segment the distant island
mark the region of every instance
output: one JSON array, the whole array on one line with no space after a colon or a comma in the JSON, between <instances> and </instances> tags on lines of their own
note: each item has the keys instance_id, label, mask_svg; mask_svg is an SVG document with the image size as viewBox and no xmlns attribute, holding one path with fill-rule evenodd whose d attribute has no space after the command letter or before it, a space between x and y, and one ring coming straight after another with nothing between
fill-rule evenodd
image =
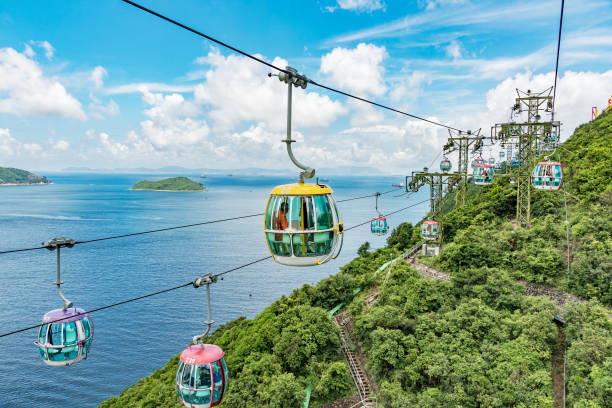
<instances>
[{"instance_id":1,"label":"distant island","mask_svg":"<svg viewBox=\"0 0 612 408\"><path fill-rule=\"evenodd\" d=\"M45 176L37 175L25 170L14 168L0 167L0 186L30 185L39 185L52 184Z\"/></svg>"},{"instance_id":2,"label":"distant island","mask_svg":"<svg viewBox=\"0 0 612 408\"><path fill-rule=\"evenodd\" d=\"M173 178L168 178L157 181L142 181L131 187L131 190L140 190L163 191L178 191L183 192L190 191L206 191L205 187L198 183L193 181L186 177L171 177Z\"/></svg>"}]
</instances>

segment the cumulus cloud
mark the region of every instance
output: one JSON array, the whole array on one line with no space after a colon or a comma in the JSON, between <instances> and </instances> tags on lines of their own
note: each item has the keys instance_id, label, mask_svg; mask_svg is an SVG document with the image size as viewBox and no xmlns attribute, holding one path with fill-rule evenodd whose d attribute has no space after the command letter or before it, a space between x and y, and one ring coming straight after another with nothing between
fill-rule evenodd
<instances>
[{"instance_id":1,"label":"cumulus cloud","mask_svg":"<svg viewBox=\"0 0 612 408\"><path fill-rule=\"evenodd\" d=\"M37 46L44 49L46 58L50 61L52 59L54 55L55 49L48 41L36 41L32 40L31 42L30 40L30 44Z\"/></svg>"},{"instance_id":2,"label":"cumulus cloud","mask_svg":"<svg viewBox=\"0 0 612 408\"><path fill-rule=\"evenodd\" d=\"M11 136L9 129L4 128L0 128L0 154L6 157L14 155L20 147L20 143L16 139Z\"/></svg>"},{"instance_id":3,"label":"cumulus cloud","mask_svg":"<svg viewBox=\"0 0 612 408\"><path fill-rule=\"evenodd\" d=\"M462 57L461 45L459 41L453 39L445 49L448 56L457 59Z\"/></svg>"},{"instance_id":4,"label":"cumulus cloud","mask_svg":"<svg viewBox=\"0 0 612 408\"><path fill-rule=\"evenodd\" d=\"M68 149L70 147L70 143L64 140L60 140L54 143L53 144L53 149L58 150L64 151Z\"/></svg>"},{"instance_id":5,"label":"cumulus cloud","mask_svg":"<svg viewBox=\"0 0 612 408\"><path fill-rule=\"evenodd\" d=\"M337 0L338 7L345 10L351 10L359 12L364 12L362 11L370 12L381 9L384 10L386 6L385 2L381 0Z\"/></svg>"},{"instance_id":6,"label":"cumulus cloud","mask_svg":"<svg viewBox=\"0 0 612 408\"><path fill-rule=\"evenodd\" d=\"M263 122L274 131L284 129L286 121L287 85L278 81L275 77L268 78L269 69L259 64L255 64L245 57L232 55L225 57L213 48L207 55L196 60L200 64L205 64L210 67L205 76L206 81L197 85L194 94L196 102L210 107L208 116L214 124L215 129L222 131L232 130L244 122ZM296 128L313 128L327 126L338 117L346 113L345 107L339 102L331 100L328 96L294 87L293 96L293 122ZM276 57L272 62L274 65L283 67L288 65L286 61Z\"/></svg>"},{"instance_id":7,"label":"cumulus cloud","mask_svg":"<svg viewBox=\"0 0 612 408\"><path fill-rule=\"evenodd\" d=\"M0 48L0 113L7 113L21 116L34 114L35 115L60 116L85 120L87 115L82 111L80 102L68 92L62 84L55 78L46 77L38 63L24 54L18 52L12 48Z\"/></svg>"},{"instance_id":8,"label":"cumulus cloud","mask_svg":"<svg viewBox=\"0 0 612 408\"><path fill-rule=\"evenodd\" d=\"M428 72L420 71L414 71L409 74L401 78L393 84L388 96L393 102L405 104L415 100L423 94L423 88L425 84L431 84L431 76Z\"/></svg>"},{"instance_id":9,"label":"cumulus cloud","mask_svg":"<svg viewBox=\"0 0 612 408\"><path fill-rule=\"evenodd\" d=\"M576 127L590 119L592 105L601 107L606 105L612 88L612 69L602 73L566 71L558 80L557 89L557 99L555 103L555 120L560 120L562 124L561 134L563 139L569 137ZM513 104L516 95L515 88L525 90L530 89L535 92L543 91L551 86L554 82L554 72L535 75L530 72L524 72L508 78L501 82L494 88L489 90L486 95L486 104L488 111L483 114L489 119L482 122L487 123L507 121L509 109Z\"/></svg>"},{"instance_id":10,"label":"cumulus cloud","mask_svg":"<svg viewBox=\"0 0 612 408\"><path fill-rule=\"evenodd\" d=\"M107 73L106 69L101 66L96 66L91 72L89 79L94 85L95 89L101 89L104 85L104 79L107 75Z\"/></svg>"},{"instance_id":11,"label":"cumulus cloud","mask_svg":"<svg viewBox=\"0 0 612 408\"><path fill-rule=\"evenodd\" d=\"M383 78L384 72L383 62L387 55L386 50L384 46L379 47L372 44L360 43L353 49L337 47L321 58L320 72L326 75L331 83L343 89L362 95L374 95L379 96L385 93L387 89L385 82Z\"/></svg>"}]
</instances>

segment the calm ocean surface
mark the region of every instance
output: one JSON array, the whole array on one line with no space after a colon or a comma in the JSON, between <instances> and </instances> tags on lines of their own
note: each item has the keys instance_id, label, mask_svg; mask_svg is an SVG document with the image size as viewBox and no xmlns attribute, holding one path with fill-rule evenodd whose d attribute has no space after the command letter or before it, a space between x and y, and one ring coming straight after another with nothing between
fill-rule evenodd
<instances>
[{"instance_id":1,"label":"calm ocean surface","mask_svg":"<svg viewBox=\"0 0 612 408\"><path fill-rule=\"evenodd\" d=\"M210 176L203 180L209 191L204 193L129 191L130 185L149 177L142 175L48 174L54 185L25 187L0 187L0 250L37 246L58 235L80 240L263 212L272 186L293 182L292 178L272 177ZM0 339L0 407L94 407L163 365L190 342L193 336L204 331L205 309L205 289L186 288L94 313L95 335L89 358L71 367L47 367L33 343L38 330L31 330ZM63 293L78 307L90 309L181 284L205 273L217 273L268 255L264 238L262 216L210 225L88 244L62 250ZM241 316L253 317L273 301L306 283L315 284L355 257L358 246L367 240L375 247L383 246L386 238L371 236L368 224L346 233L343 252L339 259L320 266L308 268L285 267L268 260L231 273L212 287L212 317L218 325ZM62 305L55 287L55 252L39 251L0 255L0 333L40 323L43 314ZM337 200L390 190L392 183L404 182L401 177L329 177ZM375 215L373 197L338 204L346 227L363 222ZM384 195L380 202L383 212L389 212L426 199L429 191L424 190L410 197L393 198L396 193ZM389 217L391 227L403 221L416 222L425 215L428 205L423 204Z\"/></svg>"}]
</instances>

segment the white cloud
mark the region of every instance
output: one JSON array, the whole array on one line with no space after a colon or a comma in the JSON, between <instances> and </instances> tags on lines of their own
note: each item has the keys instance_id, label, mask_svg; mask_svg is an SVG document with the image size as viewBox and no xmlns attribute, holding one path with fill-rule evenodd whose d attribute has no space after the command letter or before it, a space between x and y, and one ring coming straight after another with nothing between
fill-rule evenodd
<instances>
[{"instance_id":1,"label":"white cloud","mask_svg":"<svg viewBox=\"0 0 612 408\"><path fill-rule=\"evenodd\" d=\"M32 40L31 42L30 40L30 44L43 48L45 51L45 55L48 60L52 59L54 55L55 49L48 41L36 41Z\"/></svg>"},{"instance_id":2,"label":"white cloud","mask_svg":"<svg viewBox=\"0 0 612 408\"><path fill-rule=\"evenodd\" d=\"M464 4L467 3L467 0L426 0L426 8L427 10L431 10L437 7L444 7L450 5Z\"/></svg>"},{"instance_id":3,"label":"white cloud","mask_svg":"<svg viewBox=\"0 0 612 408\"><path fill-rule=\"evenodd\" d=\"M423 85L431 83L432 79L431 75L427 72L421 71L414 71L398 80L393 84L389 93L389 97L393 102L405 104L414 101L423 94Z\"/></svg>"},{"instance_id":4,"label":"white cloud","mask_svg":"<svg viewBox=\"0 0 612 408\"><path fill-rule=\"evenodd\" d=\"M0 102L0 113L5 113L19 115L40 115L68 117L85 120L87 115L82 111L80 102L65 90L63 85L55 78L46 78L37 62L11 48L0 48Z\"/></svg>"},{"instance_id":5,"label":"white cloud","mask_svg":"<svg viewBox=\"0 0 612 408\"><path fill-rule=\"evenodd\" d=\"M89 104L89 109L88 113L90 117L100 119L104 119L105 117L109 117L119 115L120 111L118 104L112 99L105 105L99 100L92 95L90 95L93 102Z\"/></svg>"},{"instance_id":6,"label":"white cloud","mask_svg":"<svg viewBox=\"0 0 612 408\"><path fill-rule=\"evenodd\" d=\"M68 149L70 147L70 143L64 140L60 140L54 143L53 144L53 149L58 150L64 151Z\"/></svg>"},{"instance_id":7,"label":"white cloud","mask_svg":"<svg viewBox=\"0 0 612 408\"><path fill-rule=\"evenodd\" d=\"M186 149L197 144L205 142L210 130L206 121L196 118L200 113L200 107L192 101L187 101L179 94L164 95L147 92L143 94L143 101L152 107L143 112L149 118L141 123L141 130L143 138L157 149L163 150L167 149L174 150Z\"/></svg>"},{"instance_id":8,"label":"white cloud","mask_svg":"<svg viewBox=\"0 0 612 408\"><path fill-rule=\"evenodd\" d=\"M22 146L24 150L25 150L33 154L36 153L40 152L42 150L42 146L40 144L34 143L24 143Z\"/></svg>"},{"instance_id":9,"label":"white cloud","mask_svg":"<svg viewBox=\"0 0 612 408\"><path fill-rule=\"evenodd\" d=\"M104 85L104 79L107 75L107 73L106 69L101 66L96 66L91 72L89 79L94 85L95 89L101 89Z\"/></svg>"},{"instance_id":10,"label":"white cloud","mask_svg":"<svg viewBox=\"0 0 612 408\"><path fill-rule=\"evenodd\" d=\"M462 54L461 49L462 48L460 42L456 40L452 40L446 48L446 52L448 56L453 58L456 59L461 58Z\"/></svg>"},{"instance_id":11,"label":"white cloud","mask_svg":"<svg viewBox=\"0 0 612 408\"><path fill-rule=\"evenodd\" d=\"M10 135L10 130L5 128L0 128L0 157L9 157L17 153L20 146L20 143Z\"/></svg>"},{"instance_id":12,"label":"white cloud","mask_svg":"<svg viewBox=\"0 0 612 408\"><path fill-rule=\"evenodd\" d=\"M603 73L566 71L558 80L555 107L555 120L562 121L562 139L570 136L578 125L590 120L592 106L606 106L612 87L612 69ZM508 120L508 114L516 96L515 88L525 90L530 89L535 92L542 91L552 86L554 82L554 72L539 75L535 75L530 72L526 72L507 78L494 88L488 91L486 95L488 112L484 113L488 118L483 123L504 122Z\"/></svg>"},{"instance_id":13,"label":"white cloud","mask_svg":"<svg viewBox=\"0 0 612 408\"><path fill-rule=\"evenodd\" d=\"M359 43L355 49L349 49L341 47L336 47L332 51L321 58L321 64L320 71L328 76L331 83L345 90L356 93L360 95L374 95L378 96L384 94L387 88L383 78L384 72L383 61L387 55L385 47L381 47L371 44Z\"/></svg>"},{"instance_id":14,"label":"white cloud","mask_svg":"<svg viewBox=\"0 0 612 408\"><path fill-rule=\"evenodd\" d=\"M278 81L276 77L268 78L269 69L242 56L231 55L224 57L213 47L207 56L199 58L197 62L211 66L205 75L206 81L197 85L194 94L196 102L210 107L208 115L217 131L230 131L245 122L263 122L269 128L275 131L285 129L287 98L287 85ZM346 111L340 102L332 101L328 96L294 87L293 94L293 123L296 128L314 128L327 126ZM286 67L287 62L276 57L272 62L276 66Z\"/></svg>"},{"instance_id":15,"label":"white cloud","mask_svg":"<svg viewBox=\"0 0 612 408\"><path fill-rule=\"evenodd\" d=\"M133 83L116 86L105 89L105 93L110 95L123 94L153 92L162 92L185 93L189 93L194 91L194 85L173 85L162 83L144 82L142 83Z\"/></svg>"},{"instance_id":16,"label":"white cloud","mask_svg":"<svg viewBox=\"0 0 612 408\"><path fill-rule=\"evenodd\" d=\"M27 44L25 44L25 48L23 53L26 57L31 58L35 56L36 54L31 47Z\"/></svg>"},{"instance_id":17,"label":"white cloud","mask_svg":"<svg viewBox=\"0 0 612 408\"><path fill-rule=\"evenodd\" d=\"M380 0L337 0L337 3L340 8L346 10L351 10L359 12L364 12L362 11L370 12L381 9L384 10L386 5L384 1Z\"/></svg>"}]
</instances>

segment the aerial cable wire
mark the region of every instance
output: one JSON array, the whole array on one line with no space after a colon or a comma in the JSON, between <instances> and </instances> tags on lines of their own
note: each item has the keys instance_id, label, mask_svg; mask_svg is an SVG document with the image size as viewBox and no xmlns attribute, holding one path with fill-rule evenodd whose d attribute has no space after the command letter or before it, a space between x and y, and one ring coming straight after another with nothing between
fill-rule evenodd
<instances>
[{"instance_id":1,"label":"aerial cable wire","mask_svg":"<svg viewBox=\"0 0 612 408\"><path fill-rule=\"evenodd\" d=\"M296 74L287 70L276 66L260 58L248 53L186 25L130 0L120 0L126 3L166 21L195 34L244 56L285 74L292 76L296 76ZM438 126L440 126L451 130L460 131L459 129L431 120L396 109L392 107L375 102L319 83L302 75L297 74L299 78L323 89L343 95L384 109Z\"/></svg>"},{"instance_id":2,"label":"aerial cable wire","mask_svg":"<svg viewBox=\"0 0 612 408\"><path fill-rule=\"evenodd\" d=\"M147 298L180 289L194 284L194 280L180 285L147 294L133 298L128 299L93 309L75 315L73 316L78 316L108 309L118 306ZM9 332L0 334L0 338L6 337L11 335L16 334L43 326L45 324L51 324L65 319L64 317L59 319L34 325ZM272 258L272 256L267 256L236 267L227 270L214 275L212 276L217 277L225 275L229 273L263 261ZM429 201L430 200L426 200L400 209L387 214L386 216L395 214L402 211ZM370 219L366 222L344 229L345 232L366 224L370 222Z\"/></svg>"},{"instance_id":3,"label":"aerial cable wire","mask_svg":"<svg viewBox=\"0 0 612 408\"><path fill-rule=\"evenodd\" d=\"M553 95L551 113L551 120L554 120L554 112L556 97L556 92L558 72L559 61L560 49L562 30L563 17L564 5L564 0L561 0L561 7L559 27L558 40L556 57L555 78L554 80Z\"/></svg>"},{"instance_id":4,"label":"aerial cable wire","mask_svg":"<svg viewBox=\"0 0 612 408\"><path fill-rule=\"evenodd\" d=\"M73 245L77 245L116 239L149 234L174 230L224 222L255 217L265 215L263 213L247 215L228 218L208 221L163 228L138 232L116 235L85 240L76 241ZM31 251L45 249L49 248L45 246L39 246L37 247L33 247L0 251L0 255L5 254ZM343 202L367 198L376 196L378 193L373 194L336 201L339 203ZM397 189L393 189L379 194L381 195L386 194L399 190Z\"/></svg>"}]
</instances>

